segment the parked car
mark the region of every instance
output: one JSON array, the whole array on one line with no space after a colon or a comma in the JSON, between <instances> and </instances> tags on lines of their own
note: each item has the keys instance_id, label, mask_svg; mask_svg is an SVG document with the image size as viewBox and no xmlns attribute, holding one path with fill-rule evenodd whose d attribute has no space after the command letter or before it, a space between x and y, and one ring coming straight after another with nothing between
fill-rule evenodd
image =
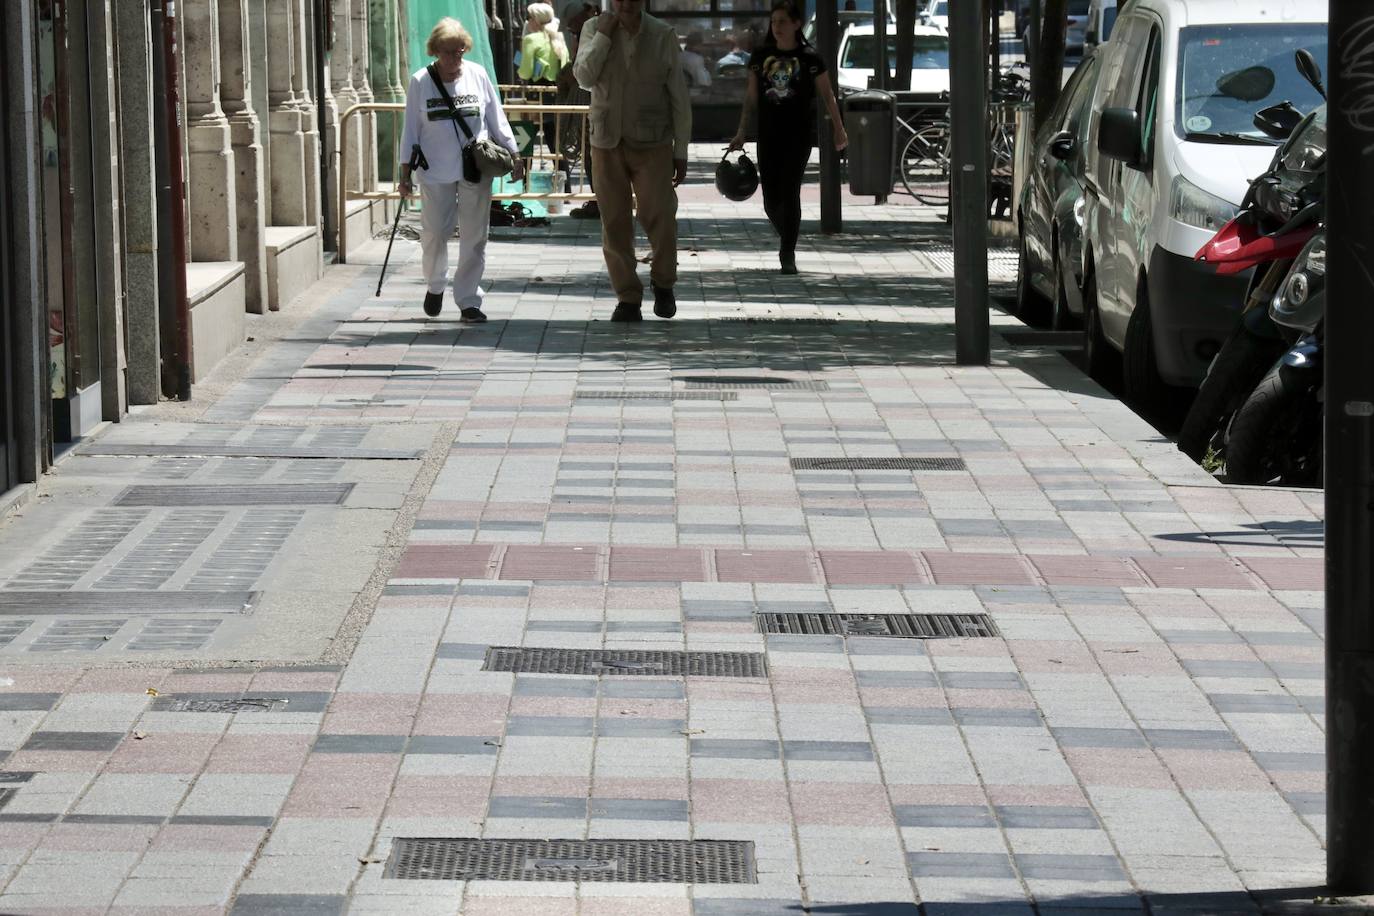
<instances>
[{"instance_id":1,"label":"parked car","mask_svg":"<svg viewBox=\"0 0 1374 916\"><path fill-rule=\"evenodd\" d=\"M949 21L949 0L929 0L923 7L921 18L928 24L948 31Z\"/></svg>"},{"instance_id":2,"label":"parked car","mask_svg":"<svg viewBox=\"0 0 1374 916\"><path fill-rule=\"evenodd\" d=\"M1109 40L1118 14L1118 0L1089 0L1089 6L1084 29L1084 52L1089 52Z\"/></svg>"},{"instance_id":3,"label":"parked car","mask_svg":"<svg viewBox=\"0 0 1374 916\"><path fill-rule=\"evenodd\" d=\"M874 22L874 11L869 10L838 10L839 34L843 35L844 31L851 26L860 25L872 26ZM803 35L809 41L814 43L817 30L816 16L813 14L804 28ZM890 5L886 17L889 26L888 31L893 31L896 26L896 21Z\"/></svg>"},{"instance_id":4,"label":"parked car","mask_svg":"<svg viewBox=\"0 0 1374 916\"><path fill-rule=\"evenodd\" d=\"M936 99L950 88L949 62L949 36L937 26L914 26L911 81L909 86L890 88L915 93L917 97ZM844 91L866 90L874 73L876 42L873 25L859 25L848 28L841 41L838 57L837 85ZM895 71L897 38L890 31L886 38L888 66Z\"/></svg>"},{"instance_id":5,"label":"parked car","mask_svg":"<svg viewBox=\"0 0 1374 916\"><path fill-rule=\"evenodd\" d=\"M1239 4L1226 0L1136 0L1118 15L1111 41L1101 47L1101 74L1092 106L1096 151L1088 156L1085 235L1088 246L1084 285L1085 338L1090 371L1105 372L1120 352L1127 395L1146 405L1158 398L1166 385L1196 387L1236 320L1249 277L1220 277L1192 257L1236 212L1251 179L1265 170L1278 142L1254 125L1254 113L1285 100L1306 111L1322 101L1292 64L1297 48L1306 48L1325 66L1327 43L1326 0L1291 0L1281 6Z\"/></svg>"},{"instance_id":6,"label":"parked car","mask_svg":"<svg viewBox=\"0 0 1374 916\"><path fill-rule=\"evenodd\" d=\"M1034 138L1018 209L1019 256L1018 261L1017 312L1024 319L1038 321L1048 318L1056 330L1077 324L1082 314L1084 184L1087 152L1090 148L1090 109L1100 70L1096 56L1091 54L1074 71L1049 117Z\"/></svg>"}]
</instances>

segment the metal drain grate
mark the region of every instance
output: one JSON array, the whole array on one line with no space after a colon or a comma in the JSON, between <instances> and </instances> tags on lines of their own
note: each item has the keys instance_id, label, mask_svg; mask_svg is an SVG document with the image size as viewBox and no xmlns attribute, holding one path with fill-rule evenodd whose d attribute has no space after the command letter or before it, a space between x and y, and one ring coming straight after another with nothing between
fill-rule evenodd
<instances>
[{"instance_id":1,"label":"metal drain grate","mask_svg":"<svg viewBox=\"0 0 1374 916\"><path fill-rule=\"evenodd\" d=\"M760 632L774 634L862 636L916 638L947 638L998 637L1000 633L991 617L984 615L926 614L763 613L756 615Z\"/></svg>"},{"instance_id":2,"label":"metal drain grate","mask_svg":"<svg viewBox=\"0 0 1374 916\"><path fill-rule=\"evenodd\" d=\"M162 712L225 713L285 711L289 701L284 698L256 698L252 697L232 698L179 697L172 696L159 698L153 702L152 710Z\"/></svg>"},{"instance_id":3,"label":"metal drain grate","mask_svg":"<svg viewBox=\"0 0 1374 916\"><path fill-rule=\"evenodd\" d=\"M714 319L724 323L738 323L749 324L760 323L816 326L833 325L839 324L836 318L815 318L760 317L740 316L731 316Z\"/></svg>"},{"instance_id":4,"label":"metal drain grate","mask_svg":"<svg viewBox=\"0 0 1374 916\"><path fill-rule=\"evenodd\" d=\"M575 400L637 400L660 401L734 401L738 399L738 393L734 391L709 390L667 391L576 391Z\"/></svg>"},{"instance_id":5,"label":"metal drain grate","mask_svg":"<svg viewBox=\"0 0 1374 916\"><path fill-rule=\"evenodd\" d=\"M179 457L184 458L211 457L287 459L326 459L399 460L423 458L423 449L389 449L336 446L292 446L213 444L191 442L186 444L96 443L82 447L78 452L85 456L136 457Z\"/></svg>"},{"instance_id":6,"label":"metal drain grate","mask_svg":"<svg viewBox=\"0 0 1374 916\"><path fill-rule=\"evenodd\" d=\"M215 592L180 591L24 591L0 589L0 616L31 615L158 615L205 612L223 614L248 614L259 599L258 593L249 591Z\"/></svg>"},{"instance_id":7,"label":"metal drain grate","mask_svg":"<svg viewBox=\"0 0 1374 916\"><path fill-rule=\"evenodd\" d=\"M794 470L904 470L935 471L954 471L967 470L963 459L947 457L921 456L901 458L792 458L791 463Z\"/></svg>"},{"instance_id":8,"label":"metal drain grate","mask_svg":"<svg viewBox=\"0 0 1374 916\"><path fill-rule=\"evenodd\" d=\"M395 838L383 878L419 880L583 881L588 882L724 884L757 884L753 842L729 840L554 840L427 838Z\"/></svg>"},{"instance_id":9,"label":"metal drain grate","mask_svg":"<svg viewBox=\"0 0 1374 916\"><path fill-rule=\"evenodd\" d=\"M1080 349L1083 345L1084 339L1082 331L1050 331L1020 328L1007 328L997 330L1009 346L1031 348L1040 347L1054 349Z\"/></svg>"},{"instance_id":10,"label":"metal drain grate","mask_svg":"<svg viewBox=\"0 0 1374 916\"><path fill-rule=\"evenodd\" d=\"M353 488L353 483L336 484L279 484L202 486L198 485L137 485L126 488L112 504L120 506L151 506L164 507L221 505L235 506L258 505L337 505L345 500Z\"/></svg>"},{"instance_id":11,"label":"metal drain grate","mask_svg":"<svg viewBox=\"0 0 1374 916\"><path fill-rule=\"evenodd\" d=\"M530 647L494 647L488 648L483 670L528 673L568 674L598 676L637 676L767 677L764 655L758 653L649 650L590 650Z\"/></svg>"},{"instance_id":12,"label":"metal drain grate","mask_svg":"<svg viewBox=\"0 0 1374 916\"><path fill-rule=\"evenodd\" d=\"M723 390L744 389L771 389L829 391L829 383L823 380L774 378L739 376L691 376L676 379L685 383L688 389L714 388Z\"/></svg>"}]
</instances>

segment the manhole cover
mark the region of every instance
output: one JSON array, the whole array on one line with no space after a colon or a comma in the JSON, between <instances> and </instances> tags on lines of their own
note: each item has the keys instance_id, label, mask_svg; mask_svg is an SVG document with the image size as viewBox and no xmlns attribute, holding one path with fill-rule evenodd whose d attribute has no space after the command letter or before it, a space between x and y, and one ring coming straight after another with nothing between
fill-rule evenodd
<instances>
[{"instance_id":1,"label":"manhole cover","mask_svg":"<svg viewBox=\"0 0 1374 916\"><path fill-rule=\"evenodd\" d=\"M696 390L692 391L635 391L631 392L621 391L576 391L575 398L579 400L638 400L661 401L734 401L738 399L738 393L734 391L706 390Z\"/></svg>"},{"instance_id":2,"label":"manhole cover","mask_svg":"<svg viewBox=\"0 0 1374 916\"><path fill-rule=\"evenodd\" d=\"M80 448L80 454L90 456L135 457L238 457L284 459L331 459L388 460L419 459L425 453L420 449L389 449L318 446L291 446L212 444L190 442L184 444L96 443Z\"/></svg>"},{"instance_id":3,"label":"manhole cover","mask_svg":"<svg viewBox=\"0 0 1374 916\"><path fill-rule=\"evenodd\" d=\"M201 486L197 485L137 485L126 488L112 504L120 506L154 506L158 507L222 505L236 506L255 505L338 505L346 499L354 485L350 483L337 484L278 484Z\"/></svg>"},{"instance_id":4,"label":"manhole cover","mask_svg":"<svg viewBox=\"0 0 1374 916\"><path fill-rule=\"evenodd\" d=\"M957 471L967 469L964 462L961 458L925 456L899 458L792 458L791 463L794 470L908 470L931 471Z\"/></svg>"},{"instance_id":5,"label":"manhole cover","mask_svg":"<svg viewBox=\"0 0 1374 916\"><path fill-rule=\"evenodd\" d=\"M535 647L489 647L483 670L534 673L619 676L637 676L767 677L764 655L758 653L669 651L665 650L585 650Z\"/></svg>"},{"instance_id":6,"label":"manhole cover","mask_svg":"<svg viewBox=\"0 0 1374 916\"><path fill-rule=\"evenodd\" d=\"M949 638L994 637L1001 635L993 620L986 615L908 614L773 613L758 613L757 619L760 632L774 634L864 636L914 638Z\"/></svg>"},{"instance_id":7,"label":"manhole cover","mask_svg":"<svg viewBox=\"0 0 1374 916\"><path fill-rule=\"evenodd\" d=\"M226 614L248 614L258 599L258 593L247 591L224 592L194 591L27 591L0 589L0 616L29 615L155 615L203 612Z\"/></svg>"},{"instance_id":8,"label":"manhole cover","mask_svg":"<svg viewBox=\"0 0 1374 916\"><path fill-rule=\"evenodd\" d=\"M778 389L824 391L829 390L828 382L822 380L774 378L743 376L687 376L676 379L685 383L688 389L712 388L725 390L736 389Z\"/></svg>"},{"instance_id":9,"label":"manhole cover","mask_svg":"<svg viewBox=\"0 0 1374 916\"><path fill-rule=\"evenodd\" d=\"M1079 331L1050 331L1020 328L999 329L998 332L1011 347L1041 347L1055 349L1080 349L1083 345L1083 333Z\"/></svg>"},{"instance_id":10,"label":"manhole cover","mask_svg":"<svg viewBox=\"0 0 1374 916\"><path fill-rule=\"evenodd\" d=\"M164 712L225 713L287 711L288 700L284 698L256 698L252 697L234 698L205 698L201 697L181 698L173 696L155 699L152 710Z\"/></svg>"},{"instance_id":11,"label":"manhole cover","mask_svg":"<svg viewBox=\"0 0 1374 916\"><path fill-rule=\"evenodd\" d=\"M549 840L433 838L395 838L384 872L385 879L425 880L585 881L635 883L757 884L753 842L728 840Z\"/></svg>"}]
</instances>

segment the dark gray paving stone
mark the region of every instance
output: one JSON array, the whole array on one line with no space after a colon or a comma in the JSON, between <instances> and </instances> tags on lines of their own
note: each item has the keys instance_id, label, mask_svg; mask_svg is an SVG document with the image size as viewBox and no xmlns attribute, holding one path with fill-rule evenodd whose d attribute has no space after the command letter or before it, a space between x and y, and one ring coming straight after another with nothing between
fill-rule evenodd
<instances>
[{"instance_id":1,"label":"dark gray paving stone","mask_svg":"<svg viewBox=\"0 0 1374 916\"><path fill-rule=\"evenodd\" d=\"M907 853L908 866L912 877L943 877L1004 879L1015 879L1016 875L1009 856L1003 853L975 853L918 851Z\"/></svg>"},{"instance_id":2,"label":"dark gray paving stone","mask_svg":"<svg viewBox=\"0 0 1374 916\"><path fill-rule=\"evenodd\" d=\"M850 655L859 656L887 655L902 656L926 656L926 650L922 641L917 639L897 639L881 637L852 636L846 638L846 649Z\"/></svg>"},{"instance_id":3,"label":"dark gray paving stone","mask_svg":"<svg viewBox=\"0 0 1374 916\"><path fill-rule=\"evenodd\" d=\"M536 675L517 675L513 692L515 696L543 696L581 698L591 698L596 696L597 685L596 680L584 678L579 679L552 677Z\"/></svg>"},{"instance_id":4,"label":"dark gray paving stone","mask_svg":"<svg viewBox=\"0 0 1374 916\"><path fill-rule=\"evenodd\" d=\"M1084 748L1144 748L1149 746L1145 736L1133 728L1062 727L1051 730L1058 743L1063 747Z\"/></svg>"},{"instance_id":5,"label":"dark gray paving stone","mask_svg":"<svg viewBox=\"0 0 1374 916\"><path fill-rule=\"evenodd\" d=\"M47 711L55 707L61 698L61 694L55 693L8 693L0 692L0 711Z\"/></svg>"},{"instance_id":6,"label":"dark gray paving stone","mask_svg":"<svg viewBox=\"0 0 1374 916\"><path fill-rule=\"evenodd\" d=\"M934 688L940 685L934 672L913 671L859 670L855 672L855 681L860 687L873 688L902 689Z\"/></svg>"},{"instance_id":7,"label":"dark gray paving stone","mask_svg":"<svg viewBox=\"0 0 1374 916\"><path fill-rule=\"evenodd\" d=\"M780 744L777 740L755 739L714 739L692 738L690 742L690 754L694 757L727 758L736 759L780 759L781 751Z\"/></svg>"},{"instance_id":8,"label":"dark gray paving stone","mask_svg":"<svg viewBox=\"0 0 1374 916\"><path fill-rule=\"evenodd\" d=\"M1325 679L1325 666L1320 663L1311 663L1276 661L1270 661L1268 665L1278 677L1284 680L1312 679L1317 680Z\"/></svg>"},{"instance_id":9,"label":"dark gray paving stone","mask_svg":"<svg viewBox=\"0 0 1374 916\"><path fill-rule=\"evenodd\" d=\"M783 742L783 753L787 760L832 761L874 761L872 746L865 742L793 740Z\"/></svg>"},{"instance_id":10,"label":"dark gray paving stone","mask_svg":"<svg viewBox=\"0 0 1374 916\"><path fill-rule=\"evenodd\" d=\"M754 602L742 601L683 600L682 605L684 620L704 620L753 622L756 606Z\"/></svg>"},{"instance_id":11,"label":"dark gray paving stone","mask_svg":"<svg viewBox=\"0 0 1374 916\"><path fill-rule=\"evenodd\" d=\"M997 824L992 813L986 806L968 805L897 805L893 808L898 827L984 828L995 828Z\"/></svg>"},{"instance_id":12,"label":"dark gray paving stone","mask_svg":"<svg viewBox=\"0 0 1374 916\"><path fill-rule=\"evenodd\" d=\"M405 752L412 755L419 754L442 755L496 755L500 745L500 738L492 736L414 735L409 739Z\"/></svg>"},{"instance_id":13,"label":"dark gray paving stone","mask_svg":"<svg viewBox=\"0 0 1374 916\"><path fill-rule=\"evenodd\" d=\"M1325 768L1325 753L1273 752L1252 752L1256 762L1266 771L1303 772L1323 772Z\"/></svg>"},{"instance_id":14,"label":"dark gray paving stone","mask_svg":"<svg viewBox=\"0 0 1374 916\"><path fill-rule=\"evenodd\" d=\"M441 597L450 600L455 592L454 585L435 585L431 584L419 585L397 584L388 584L383 587L382 595L386 597Z\"/></svg>"},{"instance_id":15,"label":"dark gray paving stone","mask_svg":"<svg viewBox=\"0 0 1374 916\"><path fill-rule=\"evenodd\" d=\"M1191 645L1204 645L1237 644L1243 642L1242 638L1232 630L1158 630L1159 634L1163 639L1172 644Z\"/></svg>"},{"instance_id":16,"label":"dark gray paving stone","mask_svg":"<svg viewBox=\"0 0 1374 916\"><path fill-rule=\"evenodd\" d=\"M528 597L531 587L524 585L507 585L474 583L466 582L459 585L458 590L458 595L497 597Z\"/></svg>"},{"instance_id":17,"label":"dark gray paving stone","mask_svg":"<svg viewBox=\"0 0 1374 916\"><path fill-rule=\"evenodd\" d=\"M944 687L954 689L1007 690L1025 690L1025 685L1020 676L1013 672L941 672L938 677Z\"/></svg>"},{"instance_id":18,"label":"dark gray paving stone","mask_svg":"<svg viewBox=\"0 0 1374 916\"><path fill-rule=\"evenodd\" d=\"M597 633L602 632L603 624L599 621L573 620L528 620L526 624L526 632Z\"/></svg>"},{"instance_id":19,"label":"dark gray paving stone","mask_svg":"<svg viewBox=\"0 0 1374 916\"><path fill-rule=\"evenodd\" d=\"M684 682L677 680L654 680L649 678L617 679L606 678L600 680L600 693L603 698L612 699L684 699L686 695Z\"/></svg>"},{"instance_id":20,"label":"dark gray paving stone","mask_svg":"<svg viewBox=\"0 0 1374 916\"><path fill-rule=\"evenodd\" d=\"M692 902L694 916L804 916L809 912L815 912L814 908L808 912L799 900L773 899L698 898Z\"/></svg>"},{"instance_id":21,"label":"dark gray paving stone","mask_svg":"<svg viewBox=\"0 0 1374 916\"><path fill-rule=\"evenodd\" d=\"M339 916L343 914L347 898L341 895L267 894L242 894L237 897L228 916Z\"/></svg>"},{"instance_id":22,"label":"dark gray paving stone","mask_svg":"<svg viewBox=\"0 0 1374 916\"><path fill-rule=\"evenodd\" d=\"M845 650L845 642L843 637L823 635L769 634L764 638L769 652L842 654Z\"/></svg>"},{"instance_id":23,"label":"dark gray paving stone","mask_svg":"<svg viewBox=\"0 0 1374 916\"><path fill-rule=\"evenodd\" d=\"M168 819L168 824L185 825L224 826L242 826L266 828L272 827L275 822L275 818L271 816L229 815L176 815Z\"/></svg>"},{"instance_id":24,"label":"dark gray paving stone","mask_svg":"<svg viewBox=\"0 0 1374 916\"><path fill-rule=\"evenodd\" d=\"M50 823L58 821L62 816L55 812L41 813L14 813L0 812L0 823Z\"/></svg>"},{"instance_id":25,"label":"dark gray paving stone","mask_svg":"<svg viewBox=\"0 0 1374 916\"><path fill-rule=\"evenodd\" d=\"M903 707L864 707L864 714L871 724L876 725L939 726L952 727L954 723L950 710L944 707L917 708Z\"/></svg>"},{"instance_id":26,"label":"dark gray paving stone","mask_svg":"<svg viewBox=\"0 0 1374 916\"><path fill-rule=\"evenodd\" d=\"M1284 792L1284 797L1300 815L1311 816L1325 816L1327 812L1326 796L1324 792Z\"/></svg>"},{"instance_id":27,"label":"dark gray paving stone","mask_svg":"<svg viewBox=\"0 0 1374 916\"><path fill-rule=\"evenodd\" d=\"M1310 631L1258 631L1254 632L1244 632L1239 635L1247 642L1257 646L1297 646L1318 647L1323 645L1323 640Z\"/></svg>"},{"instance_id":28,"label":"dark gray paving stone","mask_svg":"<svg viewBox=\"0 0 1374 916\"><path fill-rule=\"evenodd\" d=\"M685 822L689 820L689 806L687 800L665 799L637 799L593 798L590 804L589 813L592 818L623 820L665 821Z\"/></svg>"},{"instance_id":29,"label":"dark gray paving stone","mask_svg":"<svg viewBox=\"0 0 1374 916\"><path fill-rule=\"evenodd\" d=\"M1168 729L1145 729L1144 733L1149 743L1156 748L1202 750L1241 750L1240 744L1231 732L1216 730Z\"/></svg>"},{"instance_id":30,"label":"dark gray paving stone","mask_svg":"<svg viewBox=\"0 0 1374 916\"><path fill-rule=\"evenodd\" d=\"M910 902L890 901L875 901L877 902L847 903L835 903L813 902L806 912L815 916L919 916L921 911L918 905Z\"/></svg>"},{"instance_id":31,"label":"dark gray paving stone","mask_svg":"<svg viewBox=\"0 0 1374 916\"><path fill-rule=\"evenodd\" d=\"M48 731L33 732L20 750L89 751L105 752L114 750L122 741L126 735L122 732Z\"/></svg>"},{"instance_id":32,"label":"dark gray paving stone","mask_svg":"<svg viewBox=\"0 0 1374 916\"><path fill-rule=\"evenodd\" d=\"M1036 806L1008 805L995 807L998 817L1005 828L1097 830L1101 827L1094 813L1090 808L1079 806Z\"/></svg>"},{"instance_id":33,"label":"dark gray paving stone","mask_svg":"<svg viewBox=\"0 0 1374 916\"><path fill-rule=\"evenodd\" d=\"M1022 875L1029 879L1094 882L1099 881L1126 881L1125 873L1117 857L1106 855L1039 854L1016 854L1015 861Z\"/></svg>"},{"instance_id":34,"label":"dark gray paving stone","mask_svg":"<svg viewBox=\"0 0 1374 916\"><path fill-rule=\"evenodd\" d=\"M511 716L507 722L506 735L511 736L554 737L594 737L594 720L590 717L575 717Z\"/></svg>"},{"instance_id":35,"label":"dark gray paving stone","mask_svg":"<svg viewBox=\"0 0 1374 916\"><path fill-rule=\"evenodd\" d=\"M586 819L588 815L588 799L573 797L530 796L492 796L489 802L488 817L578 819Z\"/></svg>"},{"instance_id":36,"label":"dark gray paving stone","mask_svg":"<svg viewBox=\"0 0 1374 916\"><path fill-rule=\"evenodd\" d=\"M460 659L481 660L485 659L488 648L486 644L440 643L437 652L437 658L444 659Z\"/></svg>"},{"instance_id":37,"label":"dark gray paving stone","mask_svg":"<svg viewBox=\"0 0 1374 916\"><path fill-rule=\"evenodd\" d=\"M68 814L63 817L64 823L100 825L161 825L167 818L163 815L102 814Z\"/></svg>"},{"instance_id":38,"label":"dark gray paving stone","mask_svg":"<svg viewBox=\"0 0 1374 916\"><path fill-rule=\"evenodd\" d=\"M1036 728L1043 727L1043 723L1036 709L1010 709L963 707L957 707L952 710L956 722L965 727L1017 727Z\"/></svg>"},{"instance_id":39,"label":"dark gray paving stone","mask_svg":"<svg viewBox=\"0 0 1374 916\"><path fill-rule=\"evenodd\" d=\"M379 753L383 754L402 753L405 749L407 738L403 735L333 734L321 734L316 739L312 749L316 753Z\"/></svg>"}]
</instances>

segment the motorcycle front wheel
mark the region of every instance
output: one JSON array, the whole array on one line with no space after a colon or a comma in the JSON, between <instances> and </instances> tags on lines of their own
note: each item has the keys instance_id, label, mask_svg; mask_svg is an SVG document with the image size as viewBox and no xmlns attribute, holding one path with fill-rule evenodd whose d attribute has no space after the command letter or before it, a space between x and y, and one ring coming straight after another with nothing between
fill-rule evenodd
<instances>
[{"instance_id":1,"label":"motorcycle front wheel","mask_svg":"<svg viewBox=\"0 0 1374 916\"><path fill-rule=\"evenodd\" d=\"M1218 433L1225 430L1229 421L1246 396L1263 379L1265 372L1287 349L1281 339L1262 337L1251 332L1242 324L1236 328L1220 349L1198 391L1178 434L1177 443L1179 449L1196 462L1201 462Z\"/></svg>"},{"instance_id":2,"label":"motorcycle front wheel","mask_svg":"<svg viewBox=\"0 0 1374 916\"><path fill-rule=\"evenodd\" d=\"M1225 475L1228 482L1239 484L1277 484L1293 486L1322 486L1323 411L1317 390L1310 382L1310 372L1295 372L1280 363L1269 370L1234 416L1226 439L1225 458Z\"/></svg>"}]
</instances>

